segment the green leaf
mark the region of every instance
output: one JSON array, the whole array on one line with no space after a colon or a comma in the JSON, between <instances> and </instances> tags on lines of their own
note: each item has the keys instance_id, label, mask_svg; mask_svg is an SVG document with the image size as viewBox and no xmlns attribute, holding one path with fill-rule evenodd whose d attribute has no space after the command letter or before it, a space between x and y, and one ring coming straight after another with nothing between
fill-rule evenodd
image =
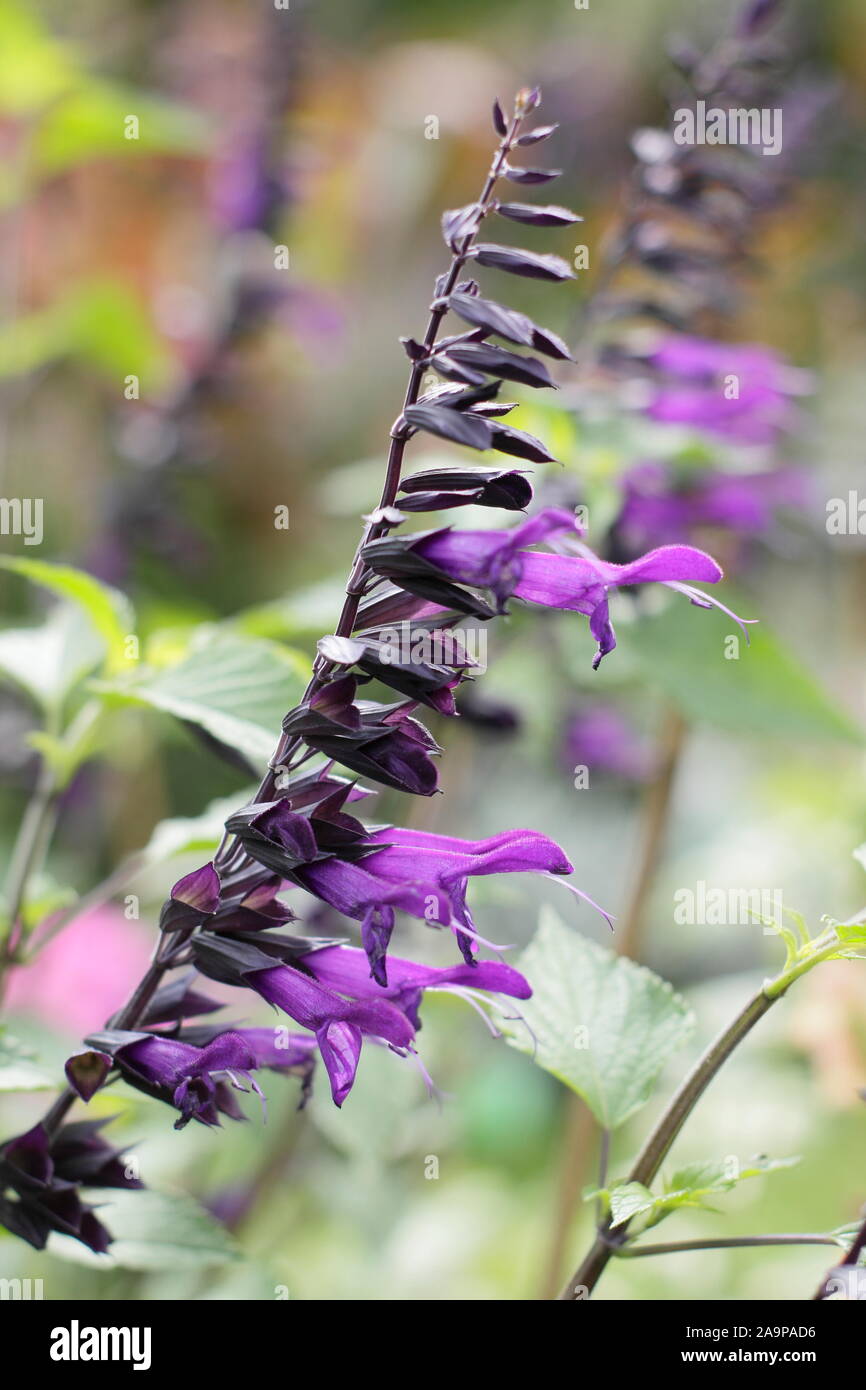
<instances>
[{"instance_id":1,"label":"green leaf","mask_svg":"<svg viewBox=\"0 0 866 1390\"><path fill-rule=\"evenodd\" d=\"M101 582L85 572L70 566L18 556L0 556L0 567L18 574L76 604L82 609L105 644L107 670L112 673L128 667L127 640L134 630L134 613L128 599L119 591Z\"/></svg>"},{"instance_id":2,"label":"green leaf","mask_svg":"<svg viewBox=\"0 0 866 1390\"><path fill-rule=\"evenodd\" d=\"M27 1092L57 1089L58 1085L57 1079L34 1064L35 1053L11 1035L0 1025L0 1093L11 1092Z\"/></svg>"},{"instance_id":3,"label":"green leaf","mask_svg":"<svg viewBox=\"0 0 866 1390\"><path fill-rule=\"evenodd\" d=\"M80 610L67 603L60 603L52 609L43 625L33 628L11 628L0 634L0 678L6 677L30 695L34 702L45 712L59 709L68 694L82 678L100 664L104 654L104 645Z\"/></svg>"},{"instance_id":4,"label":"green leaf","mask_svg":"<svg viewBox=\"0 0 866 1390\"><path fill-rule=\"evenodd\" d=\"M800 1161L797 1157L773 1160L759 1155L744 1167L732 1167L729 1160L706 1160L691 1163L674 1172L661 1194L655 1195L639 1183L625 1182L591 1195L604 1197L610 1210L612 1228L624 1225L638 1217L646 1217L642 1230L654 1225L676 1210L686 1207L714 1211L708 1199L734 1189L740 1182L795 1165Z\"/></svg>"},{"instance_id":5,"label":"green leaf","mask_svg":"<svg viewBox=\"0 0 866 1390\"><path fill-rule=\"evenodd\" d=\"M740 734L864 743L864 734L762 622L749 628L751 642L748 646L735 624L723 614L698 610L684 599L673 602L658 616L639 620L620 640L647 680L662 690L689 720L713 724ZM739 600L726 591L722 597L728 605L750 617L748 600ZM738 637L738 658L726 659L725 644L730 635Z\"/></svg>"},{"instance_id":6,"label":"green leaf","mask_svg":"<svg viewBox=\"0 0 866 1390\"><path fill-rule=\"evenodd\" d=\"M605 1130L616 1128L646 1102L664 1062L689 1034L694 1022L689 1008L667 983L647 970L565 927L551 908L543 908L537 934L517 964L532 986L533 997L521 1004L521 1019L500 1022L509 1041L579 1094Z\"/></svg>"},{"instance_id":7,"label":"green leaf","mask_svg":"<svg viewBox=\"0 0 866 1390\"><path fill-rule=\"evenodd\" d=\"M860 922L848 924L838 922L834 928L840 944L840 949L835 955L839 958L847 958L862 959L866 950L866 923Z\"/></svg>"},{"instance_id":8,"label":"green leaf","mask_svg":"<svg viewBox=\"0 0 866 1390\"><path fill-rule=\"evenodd\" d=\"M639 1182L625 1182L608 1189L601 1189L585 1193L586 1199L598 1197L602 1198L610 1218L611 1228L616 1228L629 1222L652 1206L654 1200L652 1192Z\"/></svg>"},{"instance_id":9,"label":"green leaf","mask_svg":"<svg viewBox=\"0 0 866 1390\"><path fill-rule=\"evenodd\" d=\"M304 656L276 644L210 628L199 631L192 647L182 660L164 669L138 673L126 681L94 682L93 689L114 699L130 703L147 705L198 725L217 740L241 752L255 762L266 762L272 755L285 713L300 701L309 678L309 662Z\"/></svg>"},{"instance_id":10,"label":"green leaf","mask_svg":"<svg viewBox=\"0 0 866 1390\"><path fill-rule=\"evenodd\" d=\"M115 1238L106 1255L96 1255L70 1237L52 1235L48 1248L53 1253L67 1259L99 1268L122 1268L140 1271L190 1269L223 1264L238 1259L237 1247L225 1229L192 1198L168 1195L148 1190L122 1191L100 1194L99 1216Z\"/></svg>"}]
</instances>

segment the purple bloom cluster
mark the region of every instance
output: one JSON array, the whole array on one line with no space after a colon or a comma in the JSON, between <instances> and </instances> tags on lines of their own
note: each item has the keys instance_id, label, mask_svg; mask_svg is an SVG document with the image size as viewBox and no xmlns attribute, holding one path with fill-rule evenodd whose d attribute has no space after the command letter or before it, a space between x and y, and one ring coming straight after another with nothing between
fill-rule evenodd
<instances>
[{"instance_id":1,"label":"purple bloom cluster","mask_svg":"<svg viewBox=\"0 0 866 1390\"><path fill-rule=\"evenodd\" d=\"M81 1199L80 1188L140 1188L143 1183L129 1173L121 1152L105 1142L99 1133L108 1120L64 1125L54 1134L42 1123L0 1147L0 1223L38 1249L43 1249L52 1231L74 1237L97 1253L104 1253L111 1242L110 1234L98 1219L93 1208Z\"/></svg>"},{"instance_id":2,"label":"purple bloom cluster","mask_svg":"<svg viewBox=\"0 0 866 1390\"><path fill-rule=\"evenodd\" d=\"M566 879L573 867L559 845L532 829L513 829L476 841L391 825L370 826L352 812L373 790L335 770L422 797L437 791L436 742L418 716L423 707L447 717L456 715L455 690L473 674L473 662L454 629L468 615L483 623L518 602L584 614L598 646L594 666L616 646L608 599L619 588L655 582L677 590L702 607L713 602L694 583L717 583L722 572L711 556L689 545L664 545L621 565L600 558L587 547L571 512L545 507L509 529L396 531L415 512L459 509L468 503L513 512L528 509L534 495L524 467L444 467L403 478L401 465L406 444L421 431L474 451L491 450L533 464L552 458L543 442L503 421L514 407L498 399L504 380L535 388L554 385L543 359L570 359L566 343L527 316L480 294L476 280L459 277L474 265L554 283L573 278L569 264L557 257L475 239L484 219L495 214L530 227L565 226L579 219L565 208L499 200L494 193L500 178L519 185L546 184L556 172L511 163L513 147L546 140L555 126L519 134L524 120L540 104L538 91L519 92L510 121L496 102L493 114L499 145L480 200L445 214L442 227L452 266L438 281L424 338L403 340L411 371L404 407L392 430L385 488L356 555L336 632L322 639L310 684L300 705L287 714L273 761L252 802L229 817L217 856L176 883L160 915L160 944L150 972L130 1001L66 1066L72 1095L88 1101L111 1073L178 1112L177 1126L241 1117L237 1093L260 1091L257 1073L266 1068L300 1077L304 1098L319 1056L338 1107L352 1090L365 1038L402 1056L414 1053L424 991L449 990L476 1004L497 994L525 1000L531 988L519 971L487 959L467 901L470 879L494 874L529 873ZM222 1007L195 989L195 973L174 974L191 964L203 977L249 991L285 1014L297 1030L222 1026L196 1021ZM436 969L389 954L398 911L455 935L460 963ZM284 898L299 891L359 925L361 948L292 932L299 917ZM50 1214L60 1171L47 1156L22 1202ZM69 1206L67 1229L99 1248L89 1216ZM372 680L392 691L392 700L361 698ZM440 338L441 322L450 311L461 330ZM443 383L423 391L428 371ZM448 635L444 653L432 640ZM406 641L393 642L396 623Z\"/></svg>"},{"instance_id":3,"label":"purple bloom cluster","mask_svg":"<svg viewBox=\"0 0 866 1390\"><path fill-rule=\"evenodd\" d=\"M280 746L256 798L226 821L226 838L215 860L176 883L159 921L169 960L192 964L206 977L255 992L305 1031L285 1035L279 1048L266 1030L191 1026L187 1020L214 1007L188 985L163 987L131 1029L125 1016L87 1041L91 1051L69 1061L69 1081L85 1099L115 1067L131 1085L174 1106L181 1126L193 1118L208 1125L238 1114L236 1091L259 1090L253 1073L265 1066L300 1075L306 1092L315 1053L322 1057L335 1103L342 1104L354 1083L364 1037L403 1055L414 1050L423 990L446 988L527 998L530 986L514 969L479 957L481 942L466 899L474 876L523 872L566 877L573 869L559 845L535 831L516 828L477 842L395 826L370 827L352 811L372 790L335 772L335 765L375 783L425 797L437 792L437 744L417 715L425 707L445 716L456 715L455 691L474 666L453 629L467 615L484 622L517 601L584 614L597 643L596 664L617 645L609 613L609 594L620 587L661 582L706 607L711 601L692 583L717 583L722 571L710 556L686 544L659 547L622 566L591 553L571 512L546 507L509 529L399 532L408 514L473 505L525 512L534 495L524 467L443 467L402 478L398 465L409 438L423 431L474 451L491 450L534 464L552 458L541 440L502 422L514 406L497 399L505 379L535 388L554 385L542 358L569 359L569 348L554 332L480 293L475 280L458 278L469 263L556 283L572 277L571 268L557 257L474 240L483 220L493 212L528 226L559 226L578 220L564 208L495 200L491 191L498 177L520 184L547 182L554 172L511 165L508 157L524 118L538 105L538 92L519 93L511 123L496 104L493 118L501 143L483 199L445 214L442 234L452 254L452 268L438 283L424 340L403 340L411 365L406 404L393 429L387 486L359 549L337 632L321 640L313 678L302 703L285 717ZM388 956L398 911L454 934L463 963L441 970ZM285 930L297 917L281 895L297 888L359 925L362 951L337 941L320 942ZM395 693L390 703L360 697L373 679ZM439 324L448 311L468 326L440 339ZM447 654L425 652L425 638L449 634ZM443 384L420 393L426 372L436 372ZM541 126L520 142L545 140L554 128ZM406 642L393 646L394 624L400 624Z\"/></svg>"}]
</instances>

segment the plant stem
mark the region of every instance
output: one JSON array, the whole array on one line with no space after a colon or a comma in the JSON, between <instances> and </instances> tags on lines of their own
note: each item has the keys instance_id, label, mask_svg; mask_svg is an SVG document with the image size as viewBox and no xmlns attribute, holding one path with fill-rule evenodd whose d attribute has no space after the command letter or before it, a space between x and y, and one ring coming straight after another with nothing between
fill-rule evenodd
<instances>
[{"instance_id":1,"label":"plant stem","mask_svg":"<svg viewBox=\"0 0 866 1390\"><path fill-rule=\"evenodd\" d=\"M678 710L670 705L664 715L658 739L658 759L653 777L648 787L642 814L637 871L634 876L622 926L616 937L616 948L620 954L636 958L653 886L660 861L671 811L675 781L685 741L687 726Z\"/></svg>"},{"instance_id":2,"label":"plant stem","mask_svg":"<svg viewBox=\"0 0 866 1390\"><path fill-rule=\"evenodd\" d=\"M749 1247L818 1245L838 1245L836 1238L826 1234L798 1233L761 1235L688 1240L679 1242L658 1243L642 1246L633 1246L616 1251L618 1257L631 1259L640 1257L703 1250Z\"/></svg>"},{"instance_id":3,"label":"plant stem","mask_svg":"<svg viewBox=\"0 0 866 1390\"><path fill-rule=\"evenodd\" d=\"M648 1187L656 1176L672 1145L694 1107L722 1066L757 1023L784 994L794 981L823 961L837 955L840 943L834 930L830 928L787 962L779 975L765 982L761 989L751 998L733 1021L710 1045L685 1078L650 1134L638 1156L627 1180ZM613 1233L607 1226L601 1228L591 1249L559 1296L560 1301L579 1301L592 1291L612 1255L617 1254L627 1238L627 1224Z\"/></svg>"},{"instance_id":4,"label":"plant stem","mask_svg":"<svg viewBox=\"0 0 866 1390\"><path fill-rule=\"evenodd\" d=\"M762 988L748 1003L734 1020L707 1049L680 1086L646 1141L626 1181L648 1186L655 1177L676 1137L698 1100L729 1056L775 1002ZM591 1293L617 1247L625 1242L627 1230L625 1226L614 1233L605 1227L601 1229L591 1249L559 1296L560 1301L578 1300Z\"/></svg>"},{"instance_id":5,"label":"plant stem","mask_svg":"<svg viewBox=\"0 0 866 1390\"><path fill-rule=\"evenodd\" d=\"M861 1256L866 1248L866 1219L864 1219L856 1236L839 1267L856 1267ZM823 1301L830 1292L829 1285L834 1276L835 1271L831 1271L822 1282L812 1301Z\"/></svg>"}]
</instances>

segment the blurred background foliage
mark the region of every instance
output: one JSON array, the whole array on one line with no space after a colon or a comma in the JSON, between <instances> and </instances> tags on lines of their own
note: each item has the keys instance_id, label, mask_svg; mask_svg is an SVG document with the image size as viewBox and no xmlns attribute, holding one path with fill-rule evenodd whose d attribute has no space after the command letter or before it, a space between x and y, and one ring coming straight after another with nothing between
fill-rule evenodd
<instances>
[{"instance_id":1,"label":"blurred background foliage","mask_svg":"<svg viewBox=\"0 0 866 1390\"><path fill-rule=\"evenodd\" d=\"M0 1L0 304L3 496L45 498L42 559L82 567L131 601L135 614L31 573L3 571L0 834L10 850L41 756L69 769L55 839L28 911L34 928L125 865L116 896L79 917L11 987L3 1132L34 1122L62 1058L127 993L146 954L164 891L209 845L269 754L282 713L300 697L317 636L332 629L361 514L372 507L406 372L398 335L418 333L443 256L438 215L472 198L491 149L490 102L540 81L546 119L562 123L549 148L565 174L555 197L582 213L591 266L564 295L521 283L519 304L577 345L556 399L521 403L517 423L544 436L564 466L548 465L549 496L589 504L591 542L611 523L623 474L640 458L672 452L697 469L720 461L718 442L588 410L581 333L622 203L633 129L664 120L670 36L713 43L733 7L704 0L614 0L579 11L565 0L317 5L294 0L289 11L231 0ZM768 344L814 374L814 391L776 462L799 464L808 478L808 503L749 545L744 564L723 532L700 540L737 564L736 610L762 621L737 663L719 659L730 622L720 614L619 600L619 648L595 675L583 619L517 614L490 631L489 670L462 722L440 723L445 797L411 806L384 792L375 815L475 838L524 823L556 837L574 860L579 886L618 915L633 894L655 762L673 710L685 726L663 859L641 897L639 957L689 997L698 1033L666 1066L661 1092L777 960L778 944L759 926L681 926L674 921L674 892L697 884L775 889L812 921L861 909L866 884L851 851L863 840L864 537L827 535L826 502L862 485L866 425L863 225L866 13L856 0L792 4L780 35L803 72L829 92L818 138L800 154L785 202L761 221L729 337ZM115 1088L93 1103L135 1147L150 1194L119 1194L128 1210L111 1264L60 1241L43 1257L0 1234L0 1274L45 1277L47 1298L535 1299L589 1240L592 1216L575 1195L593 1176L587 1157L562 1143L575 1124L568 1093L451 998L426 1003L422 1055L444 1099L429 1101L417 1070L369 1047L345 1111L334 1111L323 1087L299 1116L294 1084L268 1083L269 1123L175 1133L159 1106ZM846 961L815 972L766 1022L703 1101L676 1152L683 1159L771 1151L802 1162L728 1195L724 1215L684 1211L674 1236L838 1227L864 1202L866 991L861 966ZM598 1297L803 1298L828 1264L828 1251L768 1249L678 1255L611 1266ZM472 885L479 927L491 940L522 945L533 935L540 902L554 900L572 928L608 944L601 918L525 881ZM612 703L647 752L642 774L589 764L589 787L575 787L570 721L600 700ZM398 952L442 963L450 943L404 923ZM616 1135L613 1169L622 1171L647 1122L640 1114ZM99 713L76 729L78 753L58 734L96 698ZM431 466L448 449L416 442L412 466ZM572 256L573 228L547 237L544 248ZM38 552L4 536L3 552L29 564ZM140 921L123 915L126 893L141 901ZM288 269L274 267L274 245L288 248ZM141 664L123 647L134 629Z\"/></svg>"}]
</instances>

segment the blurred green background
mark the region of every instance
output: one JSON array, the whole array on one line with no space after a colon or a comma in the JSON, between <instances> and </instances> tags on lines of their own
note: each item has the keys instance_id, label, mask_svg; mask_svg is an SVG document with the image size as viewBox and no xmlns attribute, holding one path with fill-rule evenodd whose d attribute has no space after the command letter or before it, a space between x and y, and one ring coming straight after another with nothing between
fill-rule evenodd
<instances>
[{"instance_id":1,"label":"blurred green background","mask_svg":"<svg viewBox=\"0 0 866 1390\"><path fill-rule=\"evenodd\" d=\"M621 204L632 130L664 119L669 35L713 43L733 9L707 0L607 0L580 12L567 0L300 4L277 17L264 2L0 3L0 306L3 495L44 497L45 538L38 552L4 536L3 551L84 566L131 597L145 660L158 672L227 640L248 642L264 663L260 703L243 711L249 758L260 767L282 712L299 697L305 663L266 644L308 657L334 622L362 514L373 506L407 367L397 336L419 333L443 256L438 216L473 197L491 150L490 103L528 82L543 86L543 118L562 123L545 151L565 172L554 198L582 212L591 270L559 293L518 281L510 299L580 346L584 310ZM601 774L579 791L563 743L568 718L591 700L613 699L651 747L676 707L687 723L663 857L645 895L639 958L686 994L699 1019L695 1039L669 1065L652 1110L702 1044L778 961L778 943L759 926L678 926L673 894L696 883L775 888L812 923L862 908L866 882L852 852L863 839L864 538L827 536L826 501L862 486L866 428L863 222L866 12L855 0L792 4L780 34L802 70L832 84L830 112L780 208L763 220L731 336L765 342L815 373L815 391L783 456L809 473L809 506L752 550L729 602L763 625L731 681L710 666L731 623L717 613L616 609L620 646L595 675L583 618L518 615L492 628L483 696L504 702L520 721L515 732L439 720L444 796L415 804L383 792L375 816L474 838L524 823L556 837L574 860L578 885L616 915L628 901L637 868L648 788ZM130 1194L127 1235L110 1266L63 1243L42 1257L0 1233L0 1276L44 1277L46 1298L538 1299L590 1241L592 1214L573 1194L593 1178L591 1155L574 1152L574 1103L561 1086L447 997L425 1003L422 1056L444 1098L430 1101L418 1070L368 1046L351 1100L337 1113L320 1084L308 1112L296 1113L296 1083L268 1078L269 1122L174 1134L169 1111L116 1087L92 1104L137 1151L146 1185L179 1205ZM724 1198L725 1214L680 1213L664 1239L777 1230L827 1230L852 1219L866 1196L866 980L856 961L819 969L762 1026L705 1098L676 1148L678 1157L799 1153L801 1162ZM240 801L254 778L223 761L157 700L113 708L92 759L71 784L41 885L45 910L91 888L169 818L198 816L213 800ZM51 1075L84 1029L127 993L148 947L164 890L197 858L151 854L126 886L142 903L139 922L110 907L69 930L70 955L11 994L10 1028ZM610 1266L600 1298L802 1298L831 1261L827 1250L697 1252ZM646 440L579 418L581 363L559 374L560 397L523 403L515 421L551 441L571 486L605 500ZM608 944L605 923L549 886L521 879L472 885L478 928L494 942L524 945L546 900L576 929ZM1 838L11 845L34 774L34 702L9 685L0 692ZM15 575L2 575L2 605L11 627L38 622L46 597ZM452 943L404 923L397 952L443 964ZM3 1134L36 1122L45 1094L0 1096ZM643 1111L616 1136L612 1170L622 1173L648 1122ZM231 1241L186 1204L187 1195L234 1215ZM529 244L571 256L569 228ZM427 439L412 447L415 468L448 452ZM288 269L274 268L274 245L288 249Z\"/></svg>"}]
</instances>

